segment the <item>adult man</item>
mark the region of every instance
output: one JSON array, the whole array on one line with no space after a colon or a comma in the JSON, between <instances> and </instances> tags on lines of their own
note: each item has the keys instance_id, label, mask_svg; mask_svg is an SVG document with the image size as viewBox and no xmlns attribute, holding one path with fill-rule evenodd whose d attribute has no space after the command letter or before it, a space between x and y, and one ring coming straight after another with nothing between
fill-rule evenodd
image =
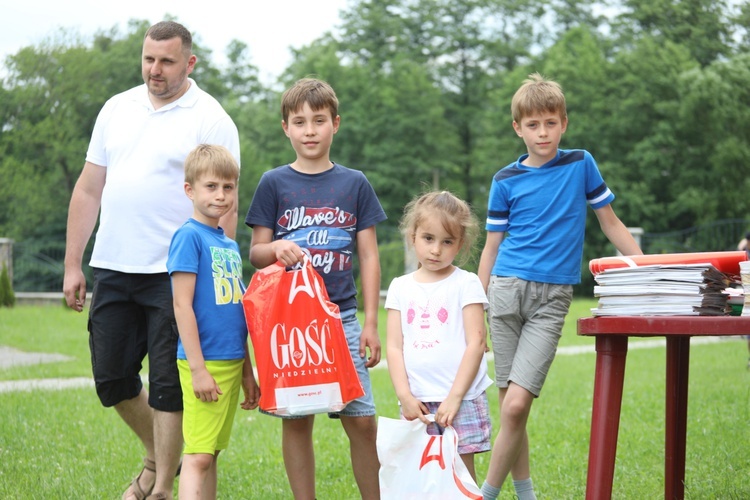
<instances>
[{"instance_id":1,"label":"adult man","mask_svg":"<svg viewBox=\"0 0 750 500\"><path fill-rule=\"evenodd\" d=\"M176 363L177 333L166 261L170 240L175 230L189 218L193 209L183 190L183 162L188 153L200 143L220 144L228 148L239 163L239 141L237 128L218 102L188 78L196 63L190 32L178 23L166 21L150 26L144 38L142 53L142 73L144 84L110 98L99 113L81 174L74 189L69 207L63 291L69 308L82 312L86 296L86 281L82 271L82 255L102 209L90 266L94 269L94 284L89 319L90 346L97 393L103 406L113 406L145 446L144 467L125 493L123 498L171 498L182 445L182 399ZM237 220L237 199L233 207L219 222L229 236L235 237ZM143 388L139 373L146 354L149 358L149 392Z\"/></svg>"}]
</instances>

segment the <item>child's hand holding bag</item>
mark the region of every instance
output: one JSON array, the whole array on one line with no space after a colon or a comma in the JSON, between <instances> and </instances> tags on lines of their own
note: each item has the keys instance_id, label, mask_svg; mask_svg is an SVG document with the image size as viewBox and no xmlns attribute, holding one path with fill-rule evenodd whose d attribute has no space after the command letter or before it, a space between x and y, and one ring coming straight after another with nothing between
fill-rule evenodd
<instances>
[{"instance_id":1,"label":"child's hand holding bag","mask_svg":"<svg viewBox=\"0 0 750 500\"><path fill-rule=\"evenodd\" d=\"M430 435L426 433L427 427L419 418L411 421L378 417L377 450L380 466L379 477L382 500L425 499L443 500L464 499L482 500L482 494L459 455L457 451L458 437L452 426L445 427L443 435ZM426 415L427 419L434 423L434 415Z\"/></svg>"}]
</instances>

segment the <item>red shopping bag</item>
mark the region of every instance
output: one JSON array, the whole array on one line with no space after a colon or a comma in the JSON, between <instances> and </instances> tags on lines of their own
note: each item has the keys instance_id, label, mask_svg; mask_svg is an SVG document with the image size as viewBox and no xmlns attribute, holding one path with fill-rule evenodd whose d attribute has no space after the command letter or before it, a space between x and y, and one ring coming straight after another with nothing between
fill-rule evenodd
<instances>
[{"instance_id":1,"label":"red shopping bag","mask_svg":"<svg viewBox=\"0 0 750 500\"><path fill-rule=\"evenodd\" d=\"M482 494L457 451L458 437L452 426L445 427L443 435L429 435L426 431L427 427L420 419L409 421L382 417L378 417L378 428L376 441L378 458L380 462L379 479L381 500L429 499L434 500L456 500L463 499L482 500ZM427 415L428 419L434 422L434 415Z\"/></svg>"},{"instance_id":2,"label":"red shopping bag","mask_svg":"<svg viewBox=\"0 0 750 500\"><path fill-rule=\"evenodd\" d=\"M288 270L279 262L255 272L243 297L243 307L254 351L261 395L259 405L262 410L279 415L303 415L340 411L349 402L364 395L346 340L338 306L330 301L323 280L306 258L301 268Z\"/></svg>"}]
</instances>

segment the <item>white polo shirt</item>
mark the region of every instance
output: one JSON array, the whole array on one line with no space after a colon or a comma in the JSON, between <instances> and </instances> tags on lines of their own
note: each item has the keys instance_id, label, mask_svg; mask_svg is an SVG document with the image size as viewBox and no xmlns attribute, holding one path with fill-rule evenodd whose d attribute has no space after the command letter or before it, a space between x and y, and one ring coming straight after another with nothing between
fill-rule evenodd
<instances>
[{"instance_id":1,"label":"white polo shirt","mask_svg":"<svg viewBox=\"0 0 750 500\"><path fill-rule=\"evenodd\" d=\"M154 110L144 84L114 96L107 101L98 115L86 157L86 161L107 168L106 182L102 196L100 219L90 266L129 273L151 274L165 272L168 250L172 235L192 214L192 204L184 192L184 161L189 152L201 143L224 145L240 163L239 133L232 120L217 101L190 79L190 89L176 101Z\"/></svg>"}]
</instances>

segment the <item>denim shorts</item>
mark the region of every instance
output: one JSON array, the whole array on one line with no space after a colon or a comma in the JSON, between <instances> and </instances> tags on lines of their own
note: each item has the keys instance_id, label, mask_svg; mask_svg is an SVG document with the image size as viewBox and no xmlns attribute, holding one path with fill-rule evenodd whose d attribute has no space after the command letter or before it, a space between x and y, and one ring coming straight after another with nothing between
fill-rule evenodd
<instances>
[{"instance_id":1,"label":"denim shorts","mask_svg":"<svg viewBox=\"0 0 750 500\"><path fill-rule=\"evenodd\" d=\"M496 386L506 389L511 381L538 397L556 353L563 325L573 297L572 286L532 282L513 277L492 276L488 289L490 334L494 356Z\"/></svg>"},{"instance_id":2,"label":"denim shorts","mask_svg":"<svg viewBox=\"0 0 750 500\"><path fill-rule=\"evenodd\" d=\"M455 430L459 440L458 445L458 454L477 453L490 451L492 428L487 395L484 391L480 396L472 400L463 400L457 413L452 422L452 426ZM434 422L427 425L427 433L431 435L442 435L445 429ZM432 414L436 414L441 402L426 402L424 404Z\"/></svg>"},{"instance_id":3,"label":"denim shorts","mask_svg":"<svg viewBox=\"0 0 750 500\"><path fill-rule=\"evenodd\" d=\"M178 334L174 313L170 278L167 273L151 274L132 274L97 268L94 271L94 283L88 325L93 374L97 393L102 404L106 407L111 407L125 400L135 398L141 391L143 386L140 375L144 358L148 355L149 367L149 405L155 409L169 412L182 411L182 395L176 361Z\"/></svg>"},{"instance_id":4,"label":"denim shorts","mask_svg":"<svg viewBox=\"0 0 750 500\"><path fill-rule=\"evenodd\" d=\"M340 416L353 417L366 417L375 415L375 406L370 377L369 370L366 366L366 357L360 357L359 352L360 339L362 332L361 326L356 315L356 309L352 308L341 312L341 318L350 353L361 384L364 391L364 395L350 402L341 411L328 413L329 418L339 418ZM310 415L304 416L280 416L261 410L261 413L280 417L286 419L298 419L310 417Z\"/></svg>"}]
</instances>

